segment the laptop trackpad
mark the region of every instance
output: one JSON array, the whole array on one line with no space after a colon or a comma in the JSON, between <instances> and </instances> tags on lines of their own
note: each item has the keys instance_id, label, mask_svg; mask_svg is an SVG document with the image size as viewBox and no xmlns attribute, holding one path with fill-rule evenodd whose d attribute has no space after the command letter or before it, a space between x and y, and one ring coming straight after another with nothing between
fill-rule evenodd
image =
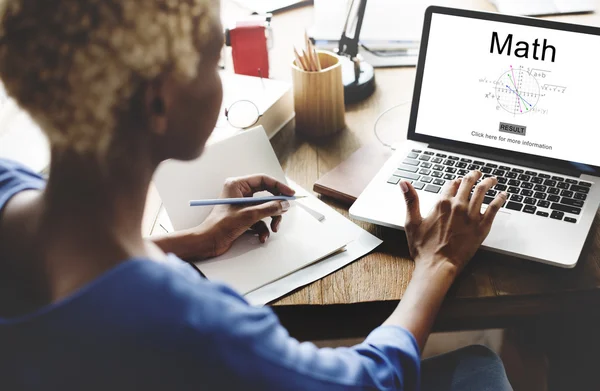
<instances>
[{"instance_id":1,"label":"laptop trackpad","mask_svg":"<svg viewBox=\"0 0 600 391\"><path fill-rule=\"evenodd\" d=\"M496 215L494 219L490 233L485 241L485 246L496 247L502 247L501 244L506 242L510 240L514 240L514 232L510 227L512 214L505 210L501 209ZM484 213L486 209L482 208L481 212ZM511 233L513 234L511 239Z\"/></svg>"},{"instance_id":2,"label":"laptop trackpad","mask_svg":"<svg viewBox=\"0 0 600 391\"><path fill-rule=\"evenodd\" d=\"M511 213L505 210L500 209L497 213L493 223L492 227L494 230L502 228L506 228L511 217ZM485 212L487 208L482 207L481 212L481 213L485 213Z\"/></svg>"}]
</instances>

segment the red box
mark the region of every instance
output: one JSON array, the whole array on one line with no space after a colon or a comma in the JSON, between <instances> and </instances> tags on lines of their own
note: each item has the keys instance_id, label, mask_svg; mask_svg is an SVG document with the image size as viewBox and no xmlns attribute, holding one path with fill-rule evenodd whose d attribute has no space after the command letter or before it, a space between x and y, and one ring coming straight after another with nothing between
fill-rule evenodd
<instances>
[{"instance_id":1,"label":"red box","mask_svg":"<svg viewBox=\"0 0 600 391\"><path fill-rule=\"evenodd\" d=\"M229 31L234 68L235 73L245 75L269 78L269 64L266 31L265 25L242 25L234 28Z\"/></svg>"}]
</instances>

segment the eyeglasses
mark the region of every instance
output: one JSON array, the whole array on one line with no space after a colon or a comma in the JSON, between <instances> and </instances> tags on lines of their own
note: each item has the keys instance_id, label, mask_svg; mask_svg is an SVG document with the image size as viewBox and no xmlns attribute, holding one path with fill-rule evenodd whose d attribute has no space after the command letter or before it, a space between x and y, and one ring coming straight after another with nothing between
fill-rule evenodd
<instances>
[{"instance_id":1,"label":"eyeglasses","mask_svg":"<svg viewBox=\"0 0 600 391\"><path fill-rule=\"evenodd\" d=\"M227 121L232 127L239 129L246 129L256 124L262 116L259 111L258 107L252 101L246 100L240 100L233 103L227 108L225 108L224 114Z\"/></svg>"}]
</instances>

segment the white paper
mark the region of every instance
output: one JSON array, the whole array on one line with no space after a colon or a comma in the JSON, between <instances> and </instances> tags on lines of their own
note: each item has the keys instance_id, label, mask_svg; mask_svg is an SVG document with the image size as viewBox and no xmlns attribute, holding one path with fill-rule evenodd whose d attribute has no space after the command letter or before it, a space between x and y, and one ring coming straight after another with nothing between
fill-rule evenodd
<instances>
[{"instance_id":1,"label":"white paper","mask_svg":"<svg viewBox=\"0 0 600 391\"><path fill-rule=\"evenodd\" d=\"M294 5L298 3L304 3L300 0L236 0L235 2L239 5L253 12L257 12L259 14L271 13Z\"/></svg>"},{"instance_id":2,"label":"white paper","mask_svg":"<svg viewBox=\"0 0 600 391\"><path fill-rule=\"evenodd\" d=\"M321 259L325 256L333 253L354 240L356 236L352 231L323 224L302 208L294 205L284 216L278 233L272 233L266 244L260 244L255 236L245 235L238 239L227 253L214 259L197 264L210 280L220 280L229 284L242 293L247 293ZM218 198L226 177L234 177L258 173L264 173L286 183L286 179L263 128L259 127L208 146L200 158L190 162L168 161L160 165L155 176L155 183L175 230L191 228L200 224L210 212L211 207L189 207L189 199Z\"/></svg>"},{"instance_id":3,"label":"white paper","mask_svg":"<svg viewBox=\"0 0 600 391\"><path fill-rule=\"evenodd\" d=\"M155 184L175 230L180 230L194 227L201 223L211 211L211 207L189 207L189 199L209 199L218 198L221 192L226 178L261 173L267 174L285 183L286 178L269 141L262 127L257 127L207 146L200 158L187 162L171 160L162 163L158 168L154 177Z\"/></svg>"},{"instance_id":4,"label":"white paper","mask_svg":"<svg viewBox=\"0 0 600 391\"><path fill-rule=\"evenodd\" d=\"M283 296L294 290L318 280L332 273L357 260L370 252L378 246L382 241L365 231L359 234L357 239L346 245L345 251L327 258L312 265L306 267L288 276L284 277L245 295L246 300L251 304L257 306L262 306Z\"/></svg>"},{"instance_id":5,"label":"white paper","mask_svg":"<svg viewBox=\"0 0 600 391\"><path fill-rule=\"evenodd\" d=\"M356 235L355 239L347 244L343 252L335 254L286 276L260 287L245 295L246 299L253 305L264 305L294 290L326 276L360 258L373 250L380 245L382 241L356 225L288 178L288 184L295 190L298 195L307 195L311 198L299 200L295 204L300 205L319 221L323 221L327 229L335 229L342 230L345 234ZM158 235L173 231L172 223L163 208L157 219Z\"/></svg>"},{"instance_id":6,"label":"white paper","mask_svg":"<svg viewBox=\"0 0 600 391\"><path fill-rule=\"evenodd\" d=\"M237 74L225 71L220 72L223 89L223 97L220 112L215 128L208 141L208 145L245 131L233 127L229 124L225 115L225 109L230 108L233 103L243 100L247 100L255 104L257 107L259 115L264 115L285 93L291 89L291 83L283 81ZM294 114L292 111L290 114L290 121ZM275 133L270 133L271 137Z\"/></svg>"},{"instance_id":7,"label":"white paper","mask_svg":"<svg viewBox=\"0 0 600 391\"><path fill-rule=\"evenodd\" d=\"M370 42L416 40L420 40L423 25L425 9L430 5L448 5L449 0L440 0L436 1L424 0L368 0L359 40L364 43ZM315 0L315 23L311 32L316 40L339 40L342 33L347 14L349 0Z\"/></svg>"},{"instance_id":8,"label":"white paper","mask_svg":"<svg viewBox=\"0 0 600 391\"><path fill-rule=\"evenodd\" d=\"M291 88L291 83L279 80L242 75L224 71L223 70L220 74L223 86L223 96L221 112L217 125L226 125L227 120L224 114L224 109L227 108L237 101L244 100L248 100L254 103L257 107L261 115L266 111Z\"/></svg>"},{"instance_id":9,"label":"white paper","mask_svg":"<svg viewBox=\"0 0 600 391\"><path fill-rule=\"evenodd\" d=\"M594 0L555 0L554 3L560 13L572 13L589 12L593 12L596 10L597 2Z\"/></svg>"},{"instance_id":10,"label":"white paper","mask_svg":"<svg viewBox=\"0 0 600 391\"><path fill-rule=\"evenodd\" d=\"M326 276L358 259L373 250L382 243L382 241L361 228L312 195L310 197L297 201L325 216L322 224L329 230L336 230L345 234L354 236L354 240L346 245L345 251L339 253L306 267L247 294L245 298L253 305L264 305L294 290ZM307 191L288 179L289 185L295 189L298 195L310 195Z\"/></svg>"},{"instance_id":11,"label":"white paper","mask_svg":"<svg viewBox=\"0 0 600 391\"><path fill-rule=\"evenodd\" d=\"M279 233L272 233L266 243L261 244L257 236L253 234L245 234L235 241L231 249L221 256L195 264L206 276L209 280L224 282L242 294L245 294L292 273L337 251L354 238L346 232L342 232L331 229L317 220L300 207L292 206L288 212L284 214Z\"/></svg>"},{"instance_id":12,"label":"white paper","mask_svg":"<svg viewBox=\"0 0 600 391\"><path fill-rule=\"evenodd\" d=\"M532 1L512 0L497 0L493 2L499 12L516 15L527 15L531 16L540 15L547 15L567 13L594 12L597 4L594 0L536 0Z\"/></svg>"}]
</instances>

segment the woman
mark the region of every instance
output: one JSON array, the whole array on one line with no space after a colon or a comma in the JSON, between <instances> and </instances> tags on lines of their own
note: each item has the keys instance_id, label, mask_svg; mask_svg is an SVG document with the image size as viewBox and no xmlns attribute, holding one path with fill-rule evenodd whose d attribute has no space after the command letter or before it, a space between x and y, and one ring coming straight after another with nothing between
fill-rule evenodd
<instances>
[{"instance_id":1,"label":"woman","mask_svg":"<svg viewBox=\"0 0 600 391\"><path fill-rule=\"evenodd\" d=\"M164 159L192 159L198 157L216 122L222 96L217 67L222 38L217 2L208 0L44 0L4 0L0 15L0 75L9 94L40 124L51 142L51 163L48 183L24 167L0 160L0 377L5 390L207 389L211 390L250 389L266 390L419 389L420 377L420 353L447 289L487 235L505 194L495 199L484 214L479 213L484 193L497 182L491 178L480 181L470 202L468 194L482 174L475 172L449 185L437 207L427 218L420 217L417 194L409 183L400 183L410 213L406 226L410 249L416 265L412 280L397 310L359 346L334 350L322 349L290 338L269 308L252 308L230 288L204 280L192 266L179 258L205 258L225 253L236 238L252 227L263 242L275 231L290 204L277 202L240 208L217 206L202 226L153 241L142 239L140 228L146 193L154 170ZM436 374L423 374L422 389L472 386L510 389L498 358L483 348L474 348L423 365L434 367ZM260 190L291 196L293 190L271 178L259 175L227 181L223 197L247 197ZM261 220L271 217L270 228Z\"/></svg>"}]
</instances>

